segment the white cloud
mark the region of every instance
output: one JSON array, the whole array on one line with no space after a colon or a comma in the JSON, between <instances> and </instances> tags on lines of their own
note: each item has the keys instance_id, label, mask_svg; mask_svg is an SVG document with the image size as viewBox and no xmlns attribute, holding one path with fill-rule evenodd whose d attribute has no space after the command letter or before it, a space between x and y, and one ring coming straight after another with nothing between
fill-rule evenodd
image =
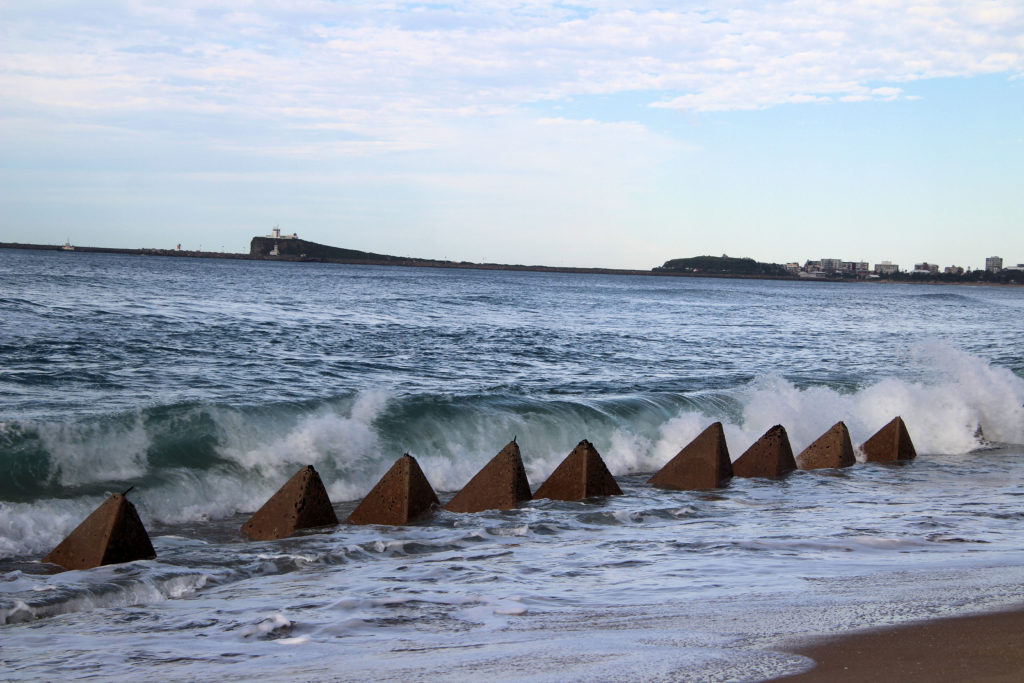
<instances>
[{"instance_id":1,"label":"white cloud","mask_svg":"<svg viewBox=\"0 0 1024 683\"><path fill-rule=\"evenodd\" d=\"M455 3L445 6L259 2L204 2L152 3L136 1L97 9L90 3L60 3L58 7L7 8L0 93L6 108L75 111L185 112L280 121L283 125L343 126L358 134L418 145L425 141L415 131L463 117L499 114L529 103L587 95L648 92L657 107L699 111L754 109L795 102L850 101L899 97L887 85L934 77L1019 72L1024 64L1024 14L1014 2L857 2L717 3L713 9L665 9L656 3L584 2L575 11L547 3Z\"/></svg>"},{"instance_id":2,"label":"white cloud","mask_svg":"<svg viewBox=\"0 0 1024 683\"><path fill-rule=\"evenodd\" d=\"M901 96L903 91L901 88L893 87L879 87L871 90L871 93L875 98L885 100L893 100L897 99Z\"/></svg>"}]
</instances>

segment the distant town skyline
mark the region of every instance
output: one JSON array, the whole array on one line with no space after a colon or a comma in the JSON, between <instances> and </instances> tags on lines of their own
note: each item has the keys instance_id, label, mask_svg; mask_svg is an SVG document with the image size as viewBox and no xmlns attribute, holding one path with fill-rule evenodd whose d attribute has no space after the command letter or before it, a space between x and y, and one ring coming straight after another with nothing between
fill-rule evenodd
<instances>
[{"instance_id":1,"label":"distant town skyline","mask_svg":"<svg viewBox=\"0 0 1024 683\"><path fill-rule=\"evenodd\" d=\"M1024 261L1024 41L1024 8L1016 1L851 2L779 3L732 0L716 4L648 2L370 3L313 1L292 5L253 0L241 8L200 0L93 3L73 1L7 4L0 9L0 241L105 246L239 251L276 224L309 240L356 250L444 260L645 269L676 257L728 253L783 264L802 254L911 265L922 261L978 269L995 253L1012 263Z\"/></svg>"},{"instance_id":2,"label":"distant town skyline","mask_svg":"<svg viewBox=\"0 0 1024 683\"><path fill-rule=\"evenodd\" d=\"M1004 263L1004 259L999 256L985 257L985 263L979 267L974 267L969 264L943 264L926 261L917 261L911 266L884 260L873 264L868 261L849 261L834 258L818 259L808 259L803 262L787 262L784 266L792 273L843 273L860 275L873 274L889 275L895 273L930 273L961 274L971 271L985 271L995 273L1004 270L1024 270L1024 263L1016 262Z\"/></svg>"},{"instance_id":3,"label":"distant town skyline","mask_svg":"<svg viewBox=\"0 0 1024 683\"><path fill-rule=\"evenodd\" d=\"M836 269L845 264L863 264L870 267L873 262L875 270L880 265L890 266L895 269L906 270L915 269L922 265L929 265L941 267L960 267L973 270L998 270L1002 268L1005 260L1000 256L989 256L984 259L984 264L974 268L970 264L960 263L949 263L943 264L925 260L918 260L910 267L905 264L895 263L889 260L873 261L850 261L840 258L818 259L806 259L803 264L819 263L825 269ZM834 263L825 263L830 261Z\"/></svg>"}]
</instances>

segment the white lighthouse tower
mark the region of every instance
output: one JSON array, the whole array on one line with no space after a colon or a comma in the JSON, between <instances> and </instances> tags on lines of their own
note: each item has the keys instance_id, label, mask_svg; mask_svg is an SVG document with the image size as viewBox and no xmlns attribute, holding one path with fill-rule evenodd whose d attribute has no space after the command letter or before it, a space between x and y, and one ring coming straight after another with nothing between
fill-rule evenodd
<instances>
[{"instance_id":1,"label":"white lighthouse tower","mask_svg":"<svg viewBox=\"0 0 1024 683\"><path fill-rule=\"evenodd\" d=\"M290 235L282 235L279 225L275 225L272 229L271 234L266 237L274 240L274 244L273 249L269 252L268 256L279 256L280 252L278 248L279 244L278 240L298 240L297 232Z\"/></svg>"}]
</instances>

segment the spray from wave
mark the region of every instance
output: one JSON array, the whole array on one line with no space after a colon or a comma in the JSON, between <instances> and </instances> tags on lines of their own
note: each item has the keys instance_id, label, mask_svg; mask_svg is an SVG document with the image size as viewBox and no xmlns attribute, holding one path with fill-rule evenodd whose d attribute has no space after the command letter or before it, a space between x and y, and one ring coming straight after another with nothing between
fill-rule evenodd
<instances>
[{"instance_id":1,"label":"spray from wave","mask_svg":"<svg viewBox=\"0 0 1024 683\"><path fill-rule=\"evenodd\" d=\"M711 422L722 420L733 459L773 424L784 424L797 453L840 419L845 421L858 444L896 415L904 417L920 454L966 453L982 445L978 426L989 441L1024 445L1024 380L1010 371L942 344L926 344L916 351L916 360L928 372L921 382L885 378L856 390L818 385L802 388L777 375L764 375L731 391L663 393L593 398L529 397L518 394L463 396L423 394L397 398L382 392L361 392L324 401L237 406L194 404L164 406L70 423L0 423L0 558L36 554L49 550L111 492L136 486L133 498L145 522L172 524L217 519L257 509L299 466L312 463L320 472L334 501L361 498L403 451L416 455L435 489L456 491L509 440L518 436L531 483L538 485L581 438L594 442L614 474L655 471Z\"/></svg>"}]
</instances>

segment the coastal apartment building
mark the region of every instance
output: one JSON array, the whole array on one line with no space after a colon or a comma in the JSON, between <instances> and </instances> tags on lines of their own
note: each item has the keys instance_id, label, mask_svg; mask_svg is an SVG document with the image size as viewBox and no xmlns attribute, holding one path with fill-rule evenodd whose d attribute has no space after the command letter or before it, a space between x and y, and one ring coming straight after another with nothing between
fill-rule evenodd
<instances>
[{"instance_id":1,"label":"coastal apartment building","mask_svg":"<svg viewBox=\"0 0 1024 683\"><path fill-rule=\"evenodd\" d=\"M1003 269L1003 257L993 256L991 257L987 257L985 261L985 270L993 273L998 272Z\"/></svg>"},{"instance_id":2,"label":"coastal apartment building","mask_svg":"<svg viewBox=\"0 0 1024 683\"><path fill-rule=\"evenodd\" d=\"M841 264L841 271L845 274L851 274L860 276L869 274L870 270L868 262L851 262L843 261Z\"/></svg>"},{"instance_id":3,"label":"coastal apartment building","mask_svg":"<svg viewBox=\"0 0 1024 683\"><path fill-rule=\"evenodd\" d=\"M842 263L841 259L833 259L820 259L820 265L821 271L830 274L838 272L841 272L842 267Z\"/></svg>"},{"instance_id":4,"label":"coastal apartment building","mask_svg":"<svg viewBox=\"0 0 1024 683\"><path fill-rule=\"evenodd\" d=\"M874 272L879 275L889 275L897 273L899 270L899 265L891 263L890 261L882 261L881 263L875 264Z\"/></svg>"},{"instance_id":5,"label":"coastal apartment building","mask_svg":"<svg viewBox=\"0 0 1024 683\"><path fill-rule=\"evenodd\" d=\"M843 261L839 259L821 259L817 261L807 260L802 268L797 262L786 263L785 268L790 272L805 278L809 275L822 276L828 276L840 274L845 275L855 275L861 277L867 277L870 273L870 267L868 262L858 261Z\"/></svg>"}]
</instances>

